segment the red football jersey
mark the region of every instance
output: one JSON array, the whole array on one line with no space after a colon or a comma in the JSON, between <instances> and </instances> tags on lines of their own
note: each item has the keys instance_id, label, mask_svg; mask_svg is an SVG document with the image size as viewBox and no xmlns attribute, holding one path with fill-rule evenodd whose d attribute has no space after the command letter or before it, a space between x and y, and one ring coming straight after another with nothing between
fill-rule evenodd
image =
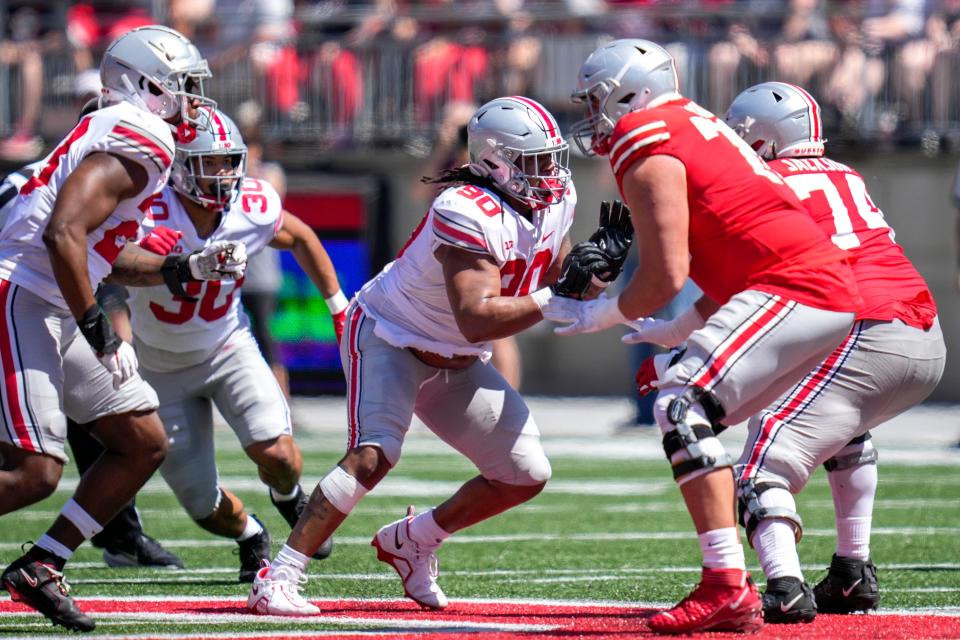
<instances>
[{"instance_id":1,"label":"red football jersey","mask_svg":"<svg viewBox=\"0 0 960 640\"><path fill-rule=\"evenodd\" d=\"M926 283L894 239L894 232L870 197L862 178L857 172L843 164L824 158L797 158L772 161L770 166L783 176L813 219L837 246L854 254L853 271L865 305L857 318L888 321L898 319L914 327L926 329L932 325L937 313L935 302Z\"/></svg>"},{"instance_id":2,"label":"red football jersey","mask_svg":"<svg viewBox=\"0 0 960 640\"><path fill-rule=\"evenodd\" d=\"M858 311L862 304L849 262L851 256L833 245L805 211L796 196L778 175L734 132L711 113L687 99L678 99L621 117L611 137L610 161L619 186L626 171L639 160L659 153L675 157L685 164L690 218L689 226L690 276L706 294L721 304L737 293L749 289L767 292L816 308L835 311Z\"/></svg>"}]
</instances>

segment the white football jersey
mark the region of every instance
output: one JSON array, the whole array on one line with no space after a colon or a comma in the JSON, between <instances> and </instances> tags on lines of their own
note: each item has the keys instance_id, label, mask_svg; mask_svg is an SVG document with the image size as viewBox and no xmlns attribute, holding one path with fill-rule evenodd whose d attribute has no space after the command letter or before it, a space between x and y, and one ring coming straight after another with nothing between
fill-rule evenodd
<instances>
[{"instance_id":1,"label":"white football jersey","mask_svg":"<svg viewBox=\"0 0 960 640\"><path fill-rule=\"evenodd\" d=\"M91 288L95 289L102 279L110 273L112 264L127 240L137 238L145 202L162 188L169 176L174 150L170 126L159 117L126 103L120 103L95 112L81 119L71 132L40 164L20 190L0 235L0 277L22 286L49 302L66 309L66 305L53 274L49 257L42 236L51 216L60 190L68 177L86 156L100 151L136 162L146 170L148 178L145 188L134 197L122 201L100 227L88 234L88 269Z\"/></svg>"},{"instance_id":2,"label":"white football jersey","mask_svg":"<svg viewBox=\"0 0 960 640\"><path fill-rule=\"evenodd\" d=\"M396 259L389 264L358 293L358 301L368 315L376 320L375 331L377 336L396 347L411 347L449 357L456 355L476 355L485 361L491 356L491 343L470 343L459 330L447 295L442 266L433 253L442 244L491 256L500 270L502 296L524 296L539 288L543 277L555 260L573 221L576 202L576 192L572 180L560 203L532 212L532 222L520 215L493 190L468 185L448 188L436 197L426 215Z\"/></svg>"},{"instance_id":3,"label":"white football jersey","mask_svg":"<svg viewBox=\"0 0 960 640\"><path fill-rule=\"evenodd\" d=\"M17 197L21 188L32 176L38 167L42 166L43 161L38 161L27 165L7 175L0 185L0 228L2 228L6 223L17 202Z\"/></svg>"},{"instance_id":4,"label":"white football jersey","mask_svg":"<svg viewBox=\"0 0 960 640\"><path fill-rule=\"evenodd\" d=\"M235 330L248 326L248 319L240 307L240 281L212 281L187 283L184 288L188 294L199 299L195 302L176 297L164 285L130 288L131 321L142 366L155 371L168 371L198 364L220 348ZM223 214L219 226L208 238L200 238L176 192L169 185L151 201L143 227L144 235L158 225L180 230L183 234L171 253L183 254L192 252L217 241L243 241L249 255L256 254L271 242L282 225L283 211L281 200L276 190L265 181L246 178L231 208Z\"/></svg>"}]
</instances>

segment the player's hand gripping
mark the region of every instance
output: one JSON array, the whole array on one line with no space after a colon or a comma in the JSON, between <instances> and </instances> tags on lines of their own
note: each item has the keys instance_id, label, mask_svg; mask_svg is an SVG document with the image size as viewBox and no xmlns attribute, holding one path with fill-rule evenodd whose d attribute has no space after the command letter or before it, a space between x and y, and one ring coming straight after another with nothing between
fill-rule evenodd
<instances>
[{"instance_id":1,"label":"player's hand gripping","mask_svg":"<svg viewBox=\"0 0 960 640\"><path fill-rule=\"evenodd\" d=\"M577 299L582 299L589 289L595 276L610 272L611 267L602 250L595 244L589 241L583 241L574 246L564 259L559 278L551 287L552 292L558 296Z\"/></svg>"},{"instance_id":2,"label":"player's hand gripping","mask_svg":"<svg viewBox=\"0 0 960 640\"><path fill-rule=\"evenodd\" d=\"M86 310L83 316L78 322L78 327L99 360L111 375L114 389L118 389L137 373L138 363L136 353L131 345L122 341L113 329L108 319L99 305L95 304Z\"/></svg>"},{"instance_id":3,"label":"player's hand gripping","mask_svg":"<svg viewBox=\"0 0 960 640\"><path fill-rule=\"evenodd\" d=\"M190 301L197 301L195 297L189 296L183 288L183 283L201 280L238 280L243 277L247 260L245 243L230 241L217 241L187 255L169 256L165 259L161 271L168 289L175 295Z\"/></svg>"},{"instance_id":4,"label":"player's hand gripping","mask_svg":"<svg viewBox=\"0 0 960 640\"><path fill-rule=\"evenodd\" d=\"M621 273L632 243L634 232L629 209L621 200L614 200L612 204L608 201L601 201L599 224L599 228L590 236L589 241L596 245L601 251L609 267L608 271L594 274L599 281L598 286L605 286L614 281Z\"/></svg>"}]
</instances>

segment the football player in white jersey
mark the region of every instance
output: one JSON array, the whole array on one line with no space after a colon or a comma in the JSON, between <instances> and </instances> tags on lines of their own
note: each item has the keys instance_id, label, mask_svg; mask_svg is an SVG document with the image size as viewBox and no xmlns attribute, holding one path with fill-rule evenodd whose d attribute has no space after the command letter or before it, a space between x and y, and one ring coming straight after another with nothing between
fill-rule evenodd
<instances>
[{"instance_id":1,"label":"football player in white jersey","mask_svg":"<svg viewBox=\"0 0 960 640\"><path fill-rule=\"evenodd\" d=\"M289 409L283 394L254 340L247 317L240 306L240 280L230 283L189 283L181 296L175 296L164 286L131 288L129 304L141 375L156 391L160 400L159 414L168 435L169 449L160 471L191 518L209 532L236 540L240 548L240 582L251 582L261 560L270 559L270 535L254 516L246 514L241 499L219 483L214 452L212 409L214 403L234 431L270 491L272 501L292 528L309 499L299 486L302 457L293 437ZM326 300L337 326L341 327L347 304L332 263L315 233L294 215L284 211L277 191L265 181L244 177L246 148L234 121L218 110L213 110L209 130L200 131L193 141L177 144L171 184L149 202L145 231L158 224L183 232L172 252L185 253L225 241L244 243L250 256L268 246L290 250ZM322 558L330 554L332 544L329 540L315 557Z\"/></svg>"},{"instance_id":2,"label":"football player in white jersey","mask_svg":"<svg viewBox=\"0 0 960 640\"><path fill-rule=\"evenodd\" d=\"M97 421L94 434L107 449L83 477L51 527L28 552L4 570L0 582L11 595L68 629L88 631L96 624L77 608L63 579L62 568L78 545L92 536L130 499L162 462L166 445L155 393L137 374L133 348L119 339L94 300L93 289L110 271L129 238L136 238L143 213L139 206L166 182L173 156L172 126L185 134L204 123L197 110L203 101L201 82L210 72L195 47L181 35L164 27L150 26L129 32L110 45L101 64L104 108L85 117L49 155L21 189L0 238L0 363L6 383L0 391L0 450L6 464L0 474L0 515L43 499L56 488L64 462L65 411L85 422ZM181 257L166 264L173 274L220 278L224 267L242 273L242 263L220 264L226 253L220 246L214 254ZM64 385L64 365L69 361L87 372L82 384ZM158 260L132 259L130 267L159 269ZM82 387L94 402L77 406L75 393Z\"/></svg>"},{"instance_id":3,"label":"football player in white jersey","mask_svg":"<svg viewBox=\"0 0 960 640\"><path fill-rule=\"evenodd\" d=\"M301 615L319 612L298 593L309 557L332 534L359 501L398 462L404 438L414 413L443 440L469 458L480 472L446 501L416 517L412 513L381 528L372 541L379 559L393 566L401 577L405 595L427 608L443 609L448 601L437 582L437 548L452 534L536 497L551 476L551 468L540 442L539 431L522 398L489 363L492 339L513 335L543 320L540 308L556 293L583 293L591 281L557 282L561 264L571 249L567 235L573 221L576 194L568 167L568 148L552 115L540 104L523 96L492 100L477 111L468 124L469 165L445 173L436 181L444 187L398 257L362 288L348 310L341 355L347 380L348 444L346 455L318 484L301 519L271 565L258 571L248 599L248 608L258 614Z\"/></svg>"}]
</instances>

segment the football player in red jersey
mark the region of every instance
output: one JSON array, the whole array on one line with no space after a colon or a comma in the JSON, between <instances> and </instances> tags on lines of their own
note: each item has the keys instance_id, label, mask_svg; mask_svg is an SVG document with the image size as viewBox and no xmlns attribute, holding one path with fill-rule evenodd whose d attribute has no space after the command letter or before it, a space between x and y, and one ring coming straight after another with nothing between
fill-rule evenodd
<instances>
[{"instance_id":1,"label":"football player in red jersey","mask_svg":"<svg viewBox=\"0 0 960 640\"><path fill-rule=\"evenodd\" d=\"M853 272L865 303L851 332L839 348L794 387L750 420L748 441L736 469L741 518L768 580L763 602L767 622L808 622L819 612L842 613L877 608L880 599L875 567L870 560L869 546L873 501L877 485L877 454L868 431L925 399L938 383L944 368L946 349L937 318L936 305L926 283L894 239L894 233L868 193L861 176L850 167L825 157L819 105L802 87L770 81L745 90L731 103L725 121L784 178L805 206L809 214L836 245L854 254ZM837 545L827 576L812 591L804 584L795 544L803 530L793 497L820 463L826 467L836 512Z\"/></svg>"},{"instance_id":2,"label":"football player in red jersey","mask_svg":"<svg viewBox=\"0 0 960 640\"><path fill-rule=\"evenodd\" d=\"M679 94L674 61L663 48L646 40L617 40L591 53L580 69L574 100L584 103L588 117L574 127L574 139L586 154L608 155L621 192L631 210L639 249L639 267L620 295L586 302L556 297L543 309L546 318L571 323L555 330L562 335L597 331L648 316L668 302L690 276L705 294L680 321L690 334L686 348L661 376L655 410L666 453L699 536L704 559L701 584L676 606L649 619L650 628L659 633L686 633L708 630L754 630L762 624L760 597L748 575L733 511L735 492L730 460L713 428L742 421L769 404L829 355L848 334L862 303L845 253L830 243L805 212L790 188L748 145L714 115Z\"/></svg>"}]
</instances>

